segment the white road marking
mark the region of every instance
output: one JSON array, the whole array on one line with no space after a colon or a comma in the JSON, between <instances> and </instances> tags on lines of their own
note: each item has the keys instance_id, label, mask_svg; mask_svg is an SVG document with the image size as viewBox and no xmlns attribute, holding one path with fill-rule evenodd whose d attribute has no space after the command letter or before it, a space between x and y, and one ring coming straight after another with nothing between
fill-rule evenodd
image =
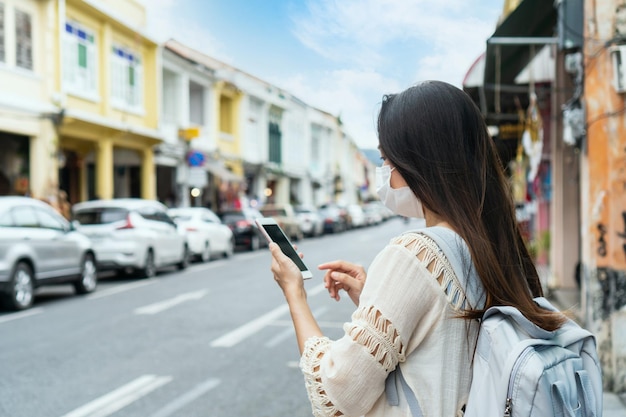
<instances>
[{"instance_id":1,"label":"white road marking","mask_svg":"<svg viewBox=\"0 0 626 417\"><path fill-rule=\"evenodd\" d=\"M209 379L173 401L166 405L150 417L168 417L172 415L210 390L218 386L222 382L218 379Z\"/></svg>"},{"instance_id":2,"label":"white road marking","mask_svg":"<svg viewBox=\"0 0 626 417\"><path fill-rule=\"evenodd\" d=\"M272 338L267 342L265 344L266 347L273 347L278 345L278 344L291 337L295 332L293 328L293 324L291 321L283 320L268 323L271 325L280 324L288 324L290 328L284 330ZM326 307L320 307L313 312L314 317L318 317L325 313L329 309Z\"/></svg>"},{"instance_id":3,"label":"white road marking","mask_svg":"<svg viewBox=\"0 0 626 417\"><path fill-rule=\"evenodd\" d=\"M299 362L297 361L289 361L288 363L287 361L287 366L290 368L299 368Z\"/></svg>"},{"instance_id":4,"label":"white road marking","mask_svg":"<svg viewBox=\"0 0 626 417\"><path fill-rule=\"evenodd\" d=\"M163 385L169 383L173 378L168 376L144 375L127 384L67 414L61 417L105 417L112 414Z\"/></svg>"},{"instance_id":5,"label":"white road marking","mask_svg":"<svg viewBox=\"0 0 626 417\"><path fill-rule=\"evenodd\" d=\"M193 292L178 295L170 299L155 303L135 309L134 312L136 314L156 314L173 307L184 302L192 300L196 300L201 298L205 296L208 290L201 290Z\"/></svg>"},{"instance_id":6,"label":"white road marking","mask_svg":"<svg viewBox=\"0 0 626 417\"><path fill-rule=\"evenodd\" d=\"M262 316L245 324L215 340L211 344L212 347L231 347L242 341L260 330L282 315L288 312L289 308L287 304L284 304L280 306Z\"/></svg>"},{"instance_id":7,"label":"white road marking","mask_svg":"<svg viewBox=\"0 0 626 417\"><path fill-rule=\"evenodd\" d=\"M268 341L265 344L266 347L274 347L276 346L285 340L288 339L293 336L295 332L291 323L290 322L291 326L279 333Z\"/></svg>"},{"instance_id":8,"label":"white road marking","mask_svg":"<svg viewBox=\"0 0 626 417\"><path fill-rule=\"evenodd\" d=\"M151 280L143 280L145 281L140 281L124 284L103 290L99 290L87 296L88 299L96 299L119 293L148 285L153 283L157 281Z\"/></svg>"},{"instance_id":9,"label":"white road marking","mask_svg":"<svg viewBox=\"0 0 626 417\"><path fill-rule=\"evenodd\" d=\"M43 308L32 308L30 309L25 311L13 313L2 316L0 316L0 323L2 323L10 321L17 319L23 318L34 315L42 313L44 310Z\"/></svg>"}]
</instances>

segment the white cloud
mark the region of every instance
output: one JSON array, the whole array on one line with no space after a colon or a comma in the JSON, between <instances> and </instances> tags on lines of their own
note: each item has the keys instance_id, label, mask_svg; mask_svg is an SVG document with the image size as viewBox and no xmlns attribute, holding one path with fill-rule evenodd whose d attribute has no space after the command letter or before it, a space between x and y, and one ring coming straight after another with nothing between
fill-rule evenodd
<instances>
[{"instance_id":1,"label":"white cloud","mask_svg":"<svg viewBox=\"0 0 626 417\"><path fill-rule=\"evenodd\" d=\"M375 116L383 93L396 92L420 80L431 79L444 80L460 87L465 74L477 57L484 51L486 39L492 34L500 10L485 9L483 0L307 0L306 12L293 17L295 36L305 45L324 57L340 64L346 70L329 73L321 80L302 74L289 86L307 102L319 102L323 109L331 103L335 111L340 112L347 128L353 135L356 142L363 147L376 147ZM383 74L389 70L385 66L402 66L403 71L397 71L397 79L391 79ZM367 68L366 72L355 68Z\"/></svg>"},{"instance_id":2,"label":"white cloud","mask_svg":"<svg viewBox=\"0 0 626 417\"><path fill-rule=\"evenodd\" d=\"M345 69L326 72L315 76L301 74L285 79L280 80L283 87L311 105L335 115L340 115L346 131L355 141L359 146L373 148L377 147L376 128L376 119L380 102L384 93L396 92L403 87L396 80L388 78L376 72Z\"/></svg>"},{"instance_id":3,"label":"white cloud","mask_svg":"<svg viewBox=\"0 0 626 417\"><path fill-rule=\"evenodd\" d=\"M413 51L416 45L429 46L437 54L446 55L449 48L459 49L463 53L470 53L484 47L484 42L493 30L499 10L493 10L480 14L479 9L481 1L453 0L307 0L306 12L292 17L295 25L294 35L305 45L325 57L339 62L378 66L385 62L387 57L397 48L410 46ZM468 51L464 46L473 45Z\"/></svg>"},{"instance_id":4,"label":"white cloud","mask_svg":"<svg viewBox=\"0 0 626 417\"><path fill-rule=\"evenodd\" d=\"M147 16L147 30L149 35L159 42L164 42L171 38L175 39L194 49L221 60L226 61L231 59L224 45L205 26L201 24L201 20L192 20L189 16L185 16L178 13L181 4L181 0L139 0L146 6Z\"/></svg>"}]
</instances>

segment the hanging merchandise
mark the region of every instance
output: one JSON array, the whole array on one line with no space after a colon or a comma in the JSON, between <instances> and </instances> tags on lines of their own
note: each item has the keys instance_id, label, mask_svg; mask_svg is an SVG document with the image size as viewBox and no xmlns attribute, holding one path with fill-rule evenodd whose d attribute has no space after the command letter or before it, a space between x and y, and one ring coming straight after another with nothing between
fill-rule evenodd
<instances>
[{"instance_id":1,"label":"hanging merchandise","mask_svg":"<svg viewBox=\"0 0 626 417\"><path fill-rule=\"evenodd\" d=\"M522 136L522 145L524 149L524 153L529 157L529 169L527 177L528 182L533 182L537 174L539 166L541 162L543 147L543 128L542 119L537 104L537 99L536 95L533 91L530 95L529 105L527 110L526 121L526 127Z\"/></svg>"}]
</instances>

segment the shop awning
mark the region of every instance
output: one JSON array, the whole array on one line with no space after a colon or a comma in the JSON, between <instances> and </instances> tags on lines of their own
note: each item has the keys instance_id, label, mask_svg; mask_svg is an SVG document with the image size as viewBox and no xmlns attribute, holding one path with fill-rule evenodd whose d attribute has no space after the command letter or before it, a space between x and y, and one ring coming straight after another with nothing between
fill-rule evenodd
<instances>
[{"instance_id":1,"label":"shop awning","mask_svg":"<svg viewBox=\"0 0 626 417\"><path fill-rule=\"evenodd\" d=\"M211 173L219 178L224 181L235 182L243 182L244 180L243 176L238 175L231 171L226 168L223 163L217 160L210 160L205 162L203 166Z\"/></svg>"},{"instance_id":2,"label":"shop awning","mask_svg":"<svg viewBox=\"0 0 626 417\"><path fill-rule=\"evenodd\" d=\"M501 113L509 113L507 98L502 96L508 93L520 94L519 86L514 81L520 73L545 45L556 43L555 35L557 20L557 12L553 1L541 0L523 0L516 9L509 14L487 41L483 87L486 101L486 118L494 120L503 117ZM499 104L497 97L501 98L505 101Z\"/></svg>"}]
</instances>

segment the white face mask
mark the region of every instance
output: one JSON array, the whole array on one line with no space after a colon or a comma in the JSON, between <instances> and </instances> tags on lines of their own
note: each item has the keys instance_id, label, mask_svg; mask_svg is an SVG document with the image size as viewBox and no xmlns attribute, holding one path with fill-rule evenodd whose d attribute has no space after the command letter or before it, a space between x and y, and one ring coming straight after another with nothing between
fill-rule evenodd
<instances>
[{"instance_id":1,"label":"white face mask","mask_svg":"<svg viewBox=\"0 0 626 417\"><path fill-rule=\"evenodd\" d=\"M384 205L396 214L403 216L424 219L423 207L421 202L414 194L408 186L401 187L397 189L392 188L390 184L391 171L394 170L388 164L381 167L376 167L376 183L377 193Z\"/></svg>"}]
</instances>

